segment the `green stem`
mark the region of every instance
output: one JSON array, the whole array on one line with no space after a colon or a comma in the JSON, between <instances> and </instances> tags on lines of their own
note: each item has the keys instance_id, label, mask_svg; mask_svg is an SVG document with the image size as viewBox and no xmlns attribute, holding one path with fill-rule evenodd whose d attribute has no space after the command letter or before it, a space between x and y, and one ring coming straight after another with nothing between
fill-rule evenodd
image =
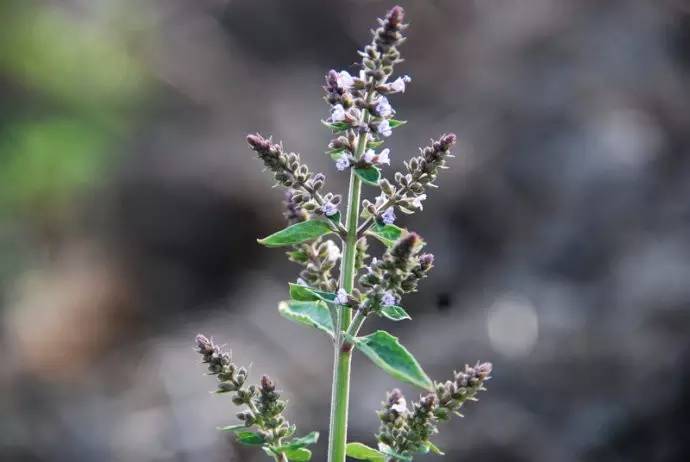
<instances>
[{"instance_id":1,"label":"green stem","mask_svg":"<svg viewBox=\"0 0 690 462\"><path fill-rule=\"evenodd\" d=\"M332 390L328 457L328 462L345 462L347 435L347 429L352 349L351 345L345 344L343 340L343 334L349 329L352 319L351 308L341 307L337 329L334 356L334 368ZM361 180L351 168L349 191L348 206L345 226L348 232L343 240L343 247L340 271L340 287L350 294L354 286L357 231L360 210ZM365 133L359 135L355 156L358 160L363 155L369 136ZM369 117L366 112L362 119L366 123Z\"/></svg>"}]
</instances>

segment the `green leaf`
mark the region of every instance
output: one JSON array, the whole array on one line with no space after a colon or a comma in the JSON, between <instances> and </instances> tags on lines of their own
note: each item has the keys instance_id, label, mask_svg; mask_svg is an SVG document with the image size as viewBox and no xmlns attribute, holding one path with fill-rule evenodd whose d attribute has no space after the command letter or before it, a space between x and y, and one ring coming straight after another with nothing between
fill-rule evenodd
<instances>
[{"instance_id":1,"label":"green leaf","mask_svg":"<svg viewBox=\"0 0 690 462\"><path fill-rule=\"evenodd\" d=\"M383 224L375 223L366 233L379 240L388 247L392 247L398 239L408 232L404 229L392 224Z\"/></svg>"},{"instance_id":2,"label":"green leaf","mask_svg":"<svg viewBox=\"0 0 690 462\"><path fill-rule=\"evenodd\" d=\"M326 153L327 154L332 156L336 154L340 154L348 148L345 147L338 147L340 148L335 148L327 150Z\"/></svg>"},{"instance_id":3,"label":"green leaf","mask_svg":"<svg viewBox=\"0 0 690 462\"><path fill-rule=\"evenodd\" d=\"M335 293L316 290L300 284L289 283L290 291L289 289L290 296L293 300L302 301L323 301L329 303L334 303L337 296Z\"/></svg>"},{"instance_id":4,"label":"green leaf","mask_svg":"<svg viewBox=\"0 0 690 462\"><path fill-rule=\"evenodd\" d=\"M266 442L263 436L258 433L249 431L235 431L235 435L238 442L245 445L252 446L261 446Z\"/></svg>"},{"instance_id":5,"label":"green leaf","mask_svg":"<svg viewBox=\"0 0 690 462\"><path fill-rule=\"evenodd\" d=\"M381 177L381 173L380 169L374 166L362 168L355 168L354 170L358 177L364 182L371 185L377 186L379 183Z\"/></svg>"},{"instance_id":6,"label":"green leaf","mask_svg":"<svg viewBox=\"0 0 690 462\"><path fill-rule=\"evenodd\" d=\"M346 455L351 458L359 460L363 460L371 462L385 462L385 455L381 452L366 445L362 443L356 442L352 443L348 443L346 449Z\"/></svg>"},{"instance_id":7,"label":"green leaf","mask_svg":"<svg viewBox=\"0 0 690 462\"><path fill-rule=\"evenodd\" d=\"M438 448L435 444L427 440L426 445L428 449L428 452L430 452L437 455L445 455L445 453Z\"/></svg>"},{"instance_id":8,"label":"green leaf","mask_svg":"<svg viewBox=\"0 0 690 462\"><path fill-rule=\"evenodd\" d=\"M390 128L394 128L398 127L407 123L407 121L396 120L394 119L389 119L389 124Z\"/></svg>"},{"instance_id":9,"label":"green leaf","mask_svg":"<svg viewBox=\"0 0 690 462\"><path fill-rule=\"evenodd\" d=\"M395 378L429 391L433 391L433 383L410 352L398 342L398 339L387 332L379 330L369 335L353 339L358 349L374 363Z\"/></svg>"},{"instance_id":10,"label":"green leaf","mask_svg":"<svg viewBox=\"0 0 690 462\"><path fill-rule=\"evenodd\" d=\"M341 214L340 211L338 211L332 215L328 216L325 217L332 222L337 225L339 223L340 223L341 218Z\"/></svg>"},{"instance_id":11,"label":"green leaf","mask_svg":"<svg viewBox=\"0 0 690 462\"><path fill-rule=\"evenodd\" d=\"M412 318L409 315L402 307L395 305L386 305L381 308L380 314L384 317L393 321L399 321Z\"/></svg>"},{"instance_id":12,"label":"green leaf","mask_svg":"<svg viewBox=\"0 0 690 462\"><path fill-rule=\"evenodd\" d=\"M268 247L276 247L292 245L311 240L323 235L333 232L329 224L322 220L314 219L292 225L265 238L257 240L259 243Z\"/></svg>"},{"instance_id":13,"label":"green leaf","mask_svg":"<svg viewBox=\"0 0 690 462\"><path fill-rule=\"evenodd\" d=\"M302 437L295 438L280 446L275 448L275 451L282 452L288 449L296 449L315 444L318 443L319 433L314 431Z\"/></svg>"},{"instance_id":14,"label":"green leaf","mask_svg":"<svg viewBox=\"0 0 690 462\"><path fill-rule=\"evenodd\" d=\"M330 128L335 132L338 132L346 130L350 128L349 124L345 122L330 122L322 120L322 123L326 126Z\"/></svg>"},{"instance_id":15,"label":"green leaf","mask_svg":"<svg viewBox=\"0 0 690 462\"><path fill-rule=\"evenodd\" d=\"M239 430L245 429L248 427L244 424L238 424L234 425L231 425L223 427L216 428L220 431L228 431L235 432Z\"/></svg>"},{"instance_id":16,"label":"green leaf","mask_svg":"<svg viewBox=\"0 0 690 462\"><path fill-rule=\"evenodd\" d=\"M412 462L412 457L395 452L393 449L385 445L381 445L381 452L385 455L395 460L407 462Z\"/></svg>"},{"instance_id":17,"label":"green leaf","mask_svg":"<svg viewBox=\"0 0 690 462\"><path fill-rule=\"evenodd\" d=\"M279 302L279 311L282 316L297 323L318 329L328 334L333 337L333 325L330 312L324 303L319 301L303 301L292 300Z\"/></svg>"},{"instance_id":18,"label":"green leaf","mask_svg":"<svg viewBox=\"0 0 690 462\"><path fill-rule=\"evenodd\" d=\"M289 461L294 462L305 462L310 460L312 456L311 450L304 448L295 448L293 449L289 449L282 451L287 457Z\"/></svg>"},{"instance_id":19,"label":"green leaf","mask_svg":"<svg viewBox=\"0 0 690 462\"><path fill-rule=\"evenodd\" d=\"M345 153L346 149L344 146L343 148L331 149L325 152L328 154L332 160L336 161L346 154Z\"/></svg>"},{"instance_id":20,"label":"green leaf","mask_svg":"<svg viewBox=\"0 0 690 462\"><path fill-rule=\"evenodd\" d=\"M370 139L367 144L367 148L371 149L375 149L383 145L385 141L383 140L378 140Z\"/></svg>"}]
</instances>

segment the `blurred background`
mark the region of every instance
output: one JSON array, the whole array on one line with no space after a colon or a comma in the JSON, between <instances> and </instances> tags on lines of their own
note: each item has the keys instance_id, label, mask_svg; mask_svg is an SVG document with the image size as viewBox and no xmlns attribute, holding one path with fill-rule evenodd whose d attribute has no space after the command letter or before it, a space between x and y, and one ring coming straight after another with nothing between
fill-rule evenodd
<instances>
[{"instance_id":1,"label":"blurred background","mask_svg":"<svg viewBox=\"0 0 690 462\"><path fill-rule=\"evenodd\" d=\"M369 41L369 30L393 3L385 1L250 0L3 0L0 11L0 461L256 461L266 456L259 451L239 447L214 427L236 422L230 400L209 394L216 384L203 371L192 348L194 335L200 331L230 345L238 364L252 364L252 377L271 373L290 400L288 415L304 433L313 429L323 432L314 460L325 460L332 358L326 338L279 317L276 307L299 270L280 251L260 248L254 239L282 228L281 195L245 145L246 132L271 134L326 175L333 191L345 192L347 175L338 175L324 152L330 133L318 122L329 115L319 87L328 68L355 70L356 48ZM425 237L438 265L417 294L403 301L415 322L367 324L367 330L385 325L414 353L432 377L443 380L466 362L493 361L496 373L480 403L467 405L465 416L444 426L437 440L448 461L686 461L690 452L690 29L690 5L684 0L450 0L404 2L411 25L400 72L414 77L406 94L393 99L400 118L410 121L389 140L395 168L432 137L451 130L459 134L459 154L420 213L399 221ZM374 411L395 382L359 355L355 358L350 437L371 444L378 424Z\"/></svg>"}]
</instances>

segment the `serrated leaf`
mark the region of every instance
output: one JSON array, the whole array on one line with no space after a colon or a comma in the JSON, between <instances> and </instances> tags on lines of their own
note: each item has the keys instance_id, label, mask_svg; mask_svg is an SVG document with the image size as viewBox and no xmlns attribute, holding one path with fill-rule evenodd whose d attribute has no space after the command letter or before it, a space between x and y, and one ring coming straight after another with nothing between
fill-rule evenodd
<instances>
[{"instance_id":1,"label":"serrated leaf","mask_svg":"<svg viewBox=\"0 0 690 462\"><path fill-rule=\"evenodd\" d=\"M394 119L390 119L388 120L390 128L394 128L398 127L407 123L407 121L398 120Z\"/></svg>"},{"instance_id":2,"label":"serrated leaf","mask_svg":"<svg viewBox=\"0 0 690 462\"><path fill-rule=\"evenodd\" d=\"M433 383L410 352L403 346L399 343L398 339L387 332L379 330L369 335L353 339L358 349L375 364L395 378L419 387L425 390L433 391Z\"/></svg>"},{"instance_id":3,"label":"serrated leaf","mask_svg":"<svg viewBox=\"0 0 690 462\"><path fill-rule=\"evenodd\" d=\"M408 232L404 229L392 224L385 224L374 223L374 225L366 232L380 241L388 247L392 247L398 239Z\"/></svg>"},{"instance_id":4,"label":"serrated leaf","mask_svg":"<svg viewBox=\"0 0 690 462\"><path fill-rule=\"evenodd\" d=\"M296 244L308 241L329 233L333 232L330 225L325 221L317 219L313 219L292 225L265 238L257 240L259 243L268 247L278 247Z\"/></svg>"},{"instance_id":5,"label":"serrated leaf","mask_svg":"<svg viewBox=\"0 0 690 462\"><path fill-rule=\"evenodd\" d=\"M293 449L288 449L283 452L290 462L305 462L310 460L312 456L311 450L304 448L295 448Z\"/></svg>"},{"instance_id":6,"label":"serrated leaf","mask_svg":"<svg viewBox=\"0 0 690 462\"><path fill-rule=\"evenodd\" d=\"M393 321L400 321L408 319L412 319L411 318L404 308L396 305L386 305L381 308L380 313L382 316Z\"/></svg>"},{"instance_id":7,"label":"serrated leaf","mask_svg":"<svg viewBox=\"0 0 690 462\"><path fill-rule=\"evenodd\" d=\"M318 301L303 301L292 300L279 302L279 311L282 316L290 320L306 326L315 328L324 332L333 337L333 324L330 312L325 303Z\"/></svg>"},{"instance_id":8,"label":"serrated leaf","mask_svg":"<svg viewBox=\"0 0 690 462\"><path fill-rule=\"evenodd\" d=\"M302 437L295 438L280 446L275 448L275 451L283 452L288 449L294 449L301 448L318 443L319 433L314 431Z\"/></svg>"},{"instance_id":9,"label":"serrated leaf","mask_svg":"<svg viewBox=\"0 0 690 462\"><path fill-rule=\"evenodd\" d=\"M249 431L235 431L235 435L238 442L245 445L252 446L261 446L266 443L266 439L258 433Z\"/></svg>"},{"instance_id":10,"label":"serrated leaf","mask_svg":"<svg viewBox=\"0 0 690 462\"><path fill-rule=\"evenodd\" d=\"M380 169L374 166L368 166L370 167L359 168L355 168L354 170L358 177L364 182L371 185L377 186L379 183L381 177L381 173Z\"/></svg>"},{"instance_id":11,"label":"serrated leaf","mask_svg":"<svg viewBox=\"0 0 690 462\"><path fill-rule=\"evenodd\" d=\"M329 303L334 303L337 296L335 293L322 291L310 288L301 284L289 283L289 291L291 299L299 301L318 301L320 300Z\"/></svg>"},{"instance_id":12,"label":"serrated leaf","mask_svg":"<svg viewBox=\"0 0 690 462\"><path fill-rule=\"evenodd\" d=\"M381 452L366 445L362 443L356 442L348 443L346 447L346 455L354 459L367 461L372 462L385 462L385 455Z\"/></svg>"},{"instance_id":13,"label":"serrated leaf","mask_svg":"<svg viewBox=\"0 0 690 462\"><path fill-rule=\"evenodd\" d=\"M380 451L386 456L394 461L398 461L411 462L412 460L412 456L409 456L398 453L388 446L384 444L380 443L379 446Z\"/></svg>"}]
</instances>

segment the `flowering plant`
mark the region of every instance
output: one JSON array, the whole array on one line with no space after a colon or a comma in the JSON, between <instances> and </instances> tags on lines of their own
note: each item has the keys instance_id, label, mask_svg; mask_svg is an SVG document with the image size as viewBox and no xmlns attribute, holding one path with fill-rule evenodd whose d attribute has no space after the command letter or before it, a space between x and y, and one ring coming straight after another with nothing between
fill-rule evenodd
<instances>
[{"instance_id":1,"label":"flowering plant","mask_svg":"<svg viewBox=\"0 0 690 462\"><path fill-rule=\"evenodd\" d=\"M404 171L395 173L392 181L382 177L382 166L390 164L390 149L380 149L386 137L406 122L394 118L396 112L387 97L405 92L411 80L408 76L392 78L394 66L402 62L398 48L404 40L404 11L399 5L390 10L373 33L373 40L361 52L361 69L355 77L346 71L328 71L324 87L331 114L324 123L335 134L327 152L339 172L350 171L350 182L344 220L340 210L341 196L325 191L325 174L312 172L299 156L257 133L247 136L248 144L272 174L277 184L286 188L284 216L290 226L258 241L267 247L288 247L287 258L303 267L297 280L289 285L290 299L279 304L279 313L289 320L324 332L335 346L328 456L328 462L344 462L346 457L374 462L411 461L416 453L443 453L430 441L440 422L447 420L478 393L491 375L491 363L467 366L446 382L433 382L413 356L392 334L382 330L366 335L358 335L367 318L376 315L396 322L411 318L400 302L403 295L417 290L418 282L427 276L434 264L434 255L422 251L426 244L419 235L395 225L396 212L410 214L423 209L423 203L449 158L457 136L447 133L420 150L420 154L404 162ZM312 457L308 446L318 441L318 432L294 439L295 428L283 416L285 405L270 378L263 376L258 386L245 386L248 371L234 364L229 354L202 334L196 338L197 348L210 372L218 377L218 393L233 393L233 403L247 408L236 416L242 423L223 428L234 433L241 443L258 446L277 461L306 461ZM424 390L418 401L409 405L397 388L388 394L378 415L380 422L376 449L357 442L346 443L351 359L355 349L395 378ZM380 258L371 258L367 251L369 238L377 239L387 248ZM379 194L373 201L360 198L363 184L376 188ZM339 278L332 274L339 262Z\"/></svg>"}]
</instances>

